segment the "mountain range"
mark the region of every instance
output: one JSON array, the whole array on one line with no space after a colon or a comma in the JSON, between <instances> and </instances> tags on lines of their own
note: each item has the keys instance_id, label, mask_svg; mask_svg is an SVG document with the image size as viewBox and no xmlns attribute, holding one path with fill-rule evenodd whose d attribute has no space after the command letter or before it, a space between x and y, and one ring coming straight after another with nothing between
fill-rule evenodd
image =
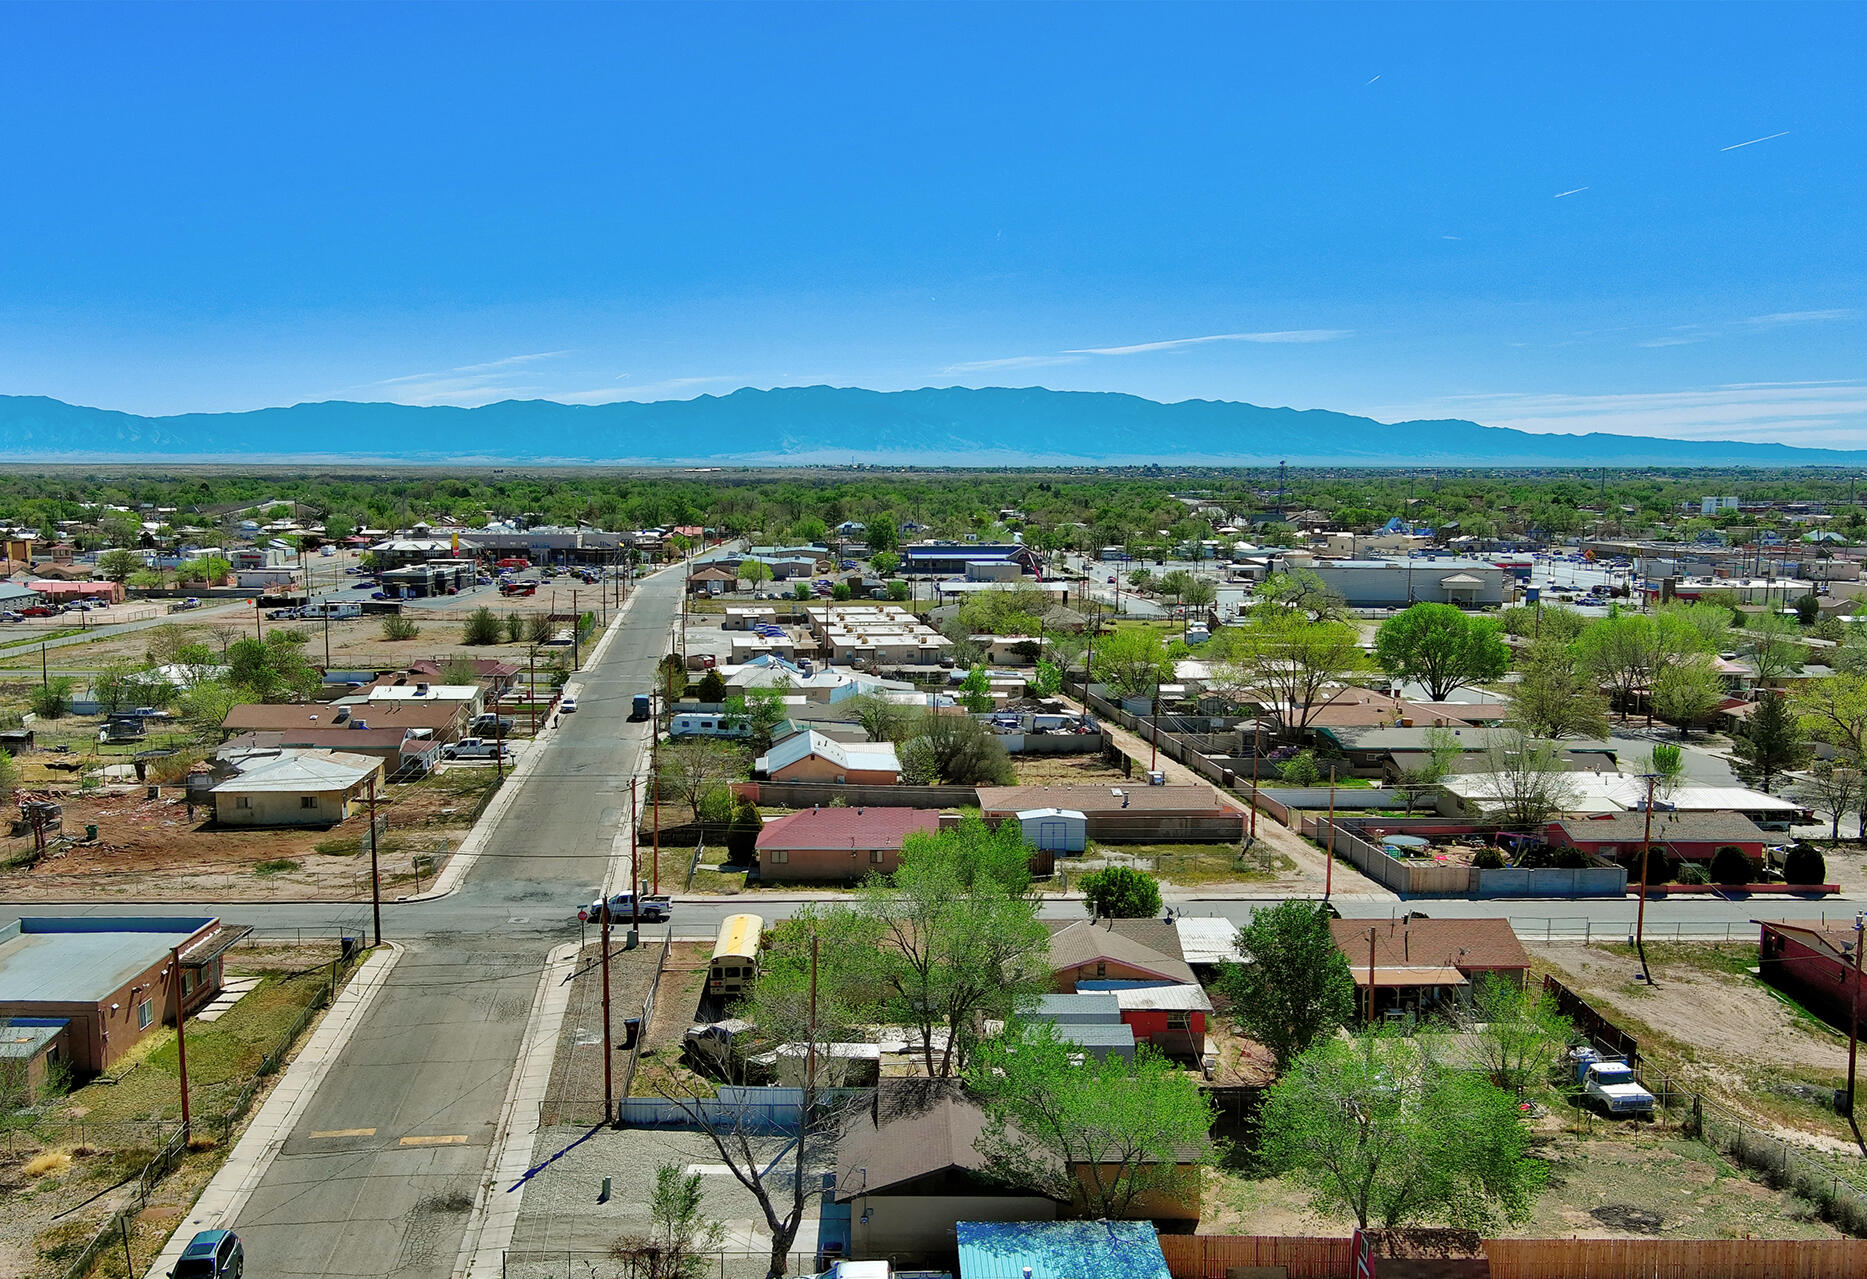
<instances>
[{"instance_id":1,"label":"mountain range","mask_svg":"<svg viewBox=\"0 0 1867 1279\"><path fill-rule=\"evenodd\" d=\"M339 461L815 465L852 463L959 466L1180 464L1184 465L1485 466L1760 466L1863 465L1867 453L1760 443L1678 440L1602 434L1534 434L1457 419L1387 423L1349 414L1201 400L1163 403L1130 395L1026 388L933 388L894 392L817 386L736 392L676 401L570 405L547 400L507 401L471 408L332 401L246 411L150 417L29 396L0 396L0 437L13 461Z\"/></svg>"}]
</instances>

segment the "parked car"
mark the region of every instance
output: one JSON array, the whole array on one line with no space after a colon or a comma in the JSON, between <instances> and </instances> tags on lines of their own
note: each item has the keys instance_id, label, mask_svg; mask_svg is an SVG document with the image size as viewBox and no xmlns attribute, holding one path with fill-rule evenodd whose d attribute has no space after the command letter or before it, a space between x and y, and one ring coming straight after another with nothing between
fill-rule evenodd
<instances>
[{"instance_id":1,"label":"parked car","mask_svg":"<svg viewBox=\"0 0 1867 1279\"><path fill-rule=\"evenodd\" d=\"M275 620L289 620L296 619L301 616L301 609L288 607L269 610L267 614L268 619Z\"/></svg>"},{"instance_id":2,"label":"parked car","mask_svg":"<svg viewBox=\"0 0 1867 1279\"><path fill-rule=\"evenodd\" d=\"M442 757L449 760L486 760L509 759L512 753L511 749L498 742L477 737L468 737L442 747Z\"/></svg>"},{"instance_id":3,"label":"parked car","mask_svg":"<svg viewBox=\"0 0 1867 1279\"><path fill-rule=\"evenodd\" d=\"M560 698L559 707L560 713L568 714L573 713L577 710L577 702L575 696L570 695L566 695Z\"/></svg>"},{"instance_id":4,"label":"parked car","mask_svg":"<svg viewBox=\"0 0 1867 1279\"><path fill-rule=\"evenodd\" d=\"M643 894L640 903L640 917L644 920L659 922L671 919L672 901L671 896ZM625 891L610 896L609 905L612 924L631 921L635 916L635 899L632 893ZM599 898L577 912L580 922L600 922L603 900Z\"/></svg>"},{"instance_id":5,"label":"parked car","mask_svg":"<svg viewBox=\"0 0 1867 1279\"><path fill-rule=\"evenodd\" d=\"M169 1273L172 1279L240 1279L243 1273L243 1246L238 1236L231 1231L215 1229L198 1232L190 1241Z\"/></svg>"},{"instance_id":6,"label":"parked car","mask_svg":"<svg viewBox=\"0 0 1867 1279\"><path fill-rule=\"evenodd\" d=\"M489 712L480 714L474 718L470 726L473 732L483 736L488 735L511 734L517 725L514 717L502 716Z\"/></svg>"},{"instance_id":7,"label":"parked car","mask_svg":"<svg viewBox=\"0 0 1867 1279\"><path fill-rule=\"evenodd\" d=\"M20 611L20 616L24 618L48 618L54 616L57 611L52 607L47 605L39 604L28 606Z\"/></svg>"},{"instance_id":8,"label":"parked car","mask_svg":"<svg viewBox=\"0 0 1867 1279\"><path fill-rule=\"evenodd\" d=\"M386 592L379 590L371 593L370 598L373 600L386 600L391 598Z\"/></svg>"},{"instance_id":9,"label":"parked car","mask_svg":"<svg viewBox=\"0 0 1867 1279\"><path fill-rule=\"evenodd\" d=\"M0 623L13 622L18 622L24 620L22 613L11 611L0 612Z\"/></svg>"},{"instance_id":10,"label":"parked car","mask_svg":"<svg viewBox=\"0 0 1867 1279\"><path fill-rule=\"evenodd\" d=\"M202 601L196 597L188 597L178 602L174 607L176 611L184 611L196 609L202 607Z\"/></svg>"}]
</instances>

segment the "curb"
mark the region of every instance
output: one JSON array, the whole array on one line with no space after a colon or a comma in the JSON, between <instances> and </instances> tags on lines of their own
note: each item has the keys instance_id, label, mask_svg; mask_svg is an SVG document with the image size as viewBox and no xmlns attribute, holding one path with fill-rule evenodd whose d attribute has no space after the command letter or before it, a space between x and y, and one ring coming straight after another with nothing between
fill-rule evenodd
<instances>
[{"instance_id":1,"label":"curb","mask_svg":"<svg viewBox=\"0 0 1867 1279\"><path fill-rule=\"evenodd\" d=\"M535 736L461 846L451 857L434 884L424 892L396 898L396 904L425 902L446 897L456 892L524 782L536 768L539 759L560 730L553 724L548 725ZM639 585L615 614L581 669L567 677L566 685L602 660L610 644L623 630L621 624L639 597ZM668 570L664 569L643 578L644 582Z\"/></svg>"},{"instance_id":2,"label":"curb","mask_svg":"<svg viewBox=\"0 0 1867 1279\"><path fill-rule=\"evenodd\" d=\"M164 1279L195 1232L213 1228L229 1228L282 1148L313 1096L374 1002L404 950L391 941L370 957L339 993L320 1024L251 1121L223 1165L207 1185L148 1270L145 1279Z\"/></svg>"},{"instance_id":3,"label":"curb","mask_svg":"<svg viewBox=\"0 0 1867 1279\"><path fill-rule=\"evenodd\" d=\"M504 1273L504 1255L513 1238L522 1205L523 1190L517 1183L528 1168L572 985L564 975L580 949L579 942L560 944L549 953L526 1028L524 1041L502 1106L486 1168L452 1274L458 1279Z\"/></svg>"}]
</instances>

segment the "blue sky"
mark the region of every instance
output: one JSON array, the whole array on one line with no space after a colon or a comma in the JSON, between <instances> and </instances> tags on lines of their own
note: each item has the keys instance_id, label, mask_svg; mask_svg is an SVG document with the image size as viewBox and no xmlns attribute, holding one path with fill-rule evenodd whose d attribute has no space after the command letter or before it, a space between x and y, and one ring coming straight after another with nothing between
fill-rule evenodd
<instances>
[{"instance_id":1,"label":"blue sky","mask_svg":"<svg viewBox=\"0 0 1867 1279\"><path fill-rule=\"evenodd\" d=\"M471 404L506 398L681 398L748 385L1033 385L1342 409L1387 418L1460 415L1496 425L1857 446L1867 437L1866 8L1856 5L1310 5L416 6L23 4L0 13L0 390L157 414L342 398Z\"/></svg>"}]
</instances>

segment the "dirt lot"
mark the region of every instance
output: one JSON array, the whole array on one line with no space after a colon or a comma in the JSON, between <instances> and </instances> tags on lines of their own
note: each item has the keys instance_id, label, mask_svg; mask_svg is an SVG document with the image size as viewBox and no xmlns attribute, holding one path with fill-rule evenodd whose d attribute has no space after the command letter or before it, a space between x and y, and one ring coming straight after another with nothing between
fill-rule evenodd
<instances>
[{"instance_id":1,"label":"dirt lot","mask_svg":"<svg viewBox=\"0 0 1867 1279\"><path fill-rule=\"evenodd\" d=\"M602 978L600 944L592 930L590 943L578 954L570 996L543 1105L544 1124L594 1124L603 1120ZM616 1090L620 1093L624 1067L629 1053L615 1046L624 1042L624 1019L639 1016L661 950L658 944L643 945L633 950L624 949L626 929L612 932L610 966L612 1026L611 1065Z\"/></svg>"},{"instance_id":2,"label":"dirt lot","mask_svg":"<svg viewBox=\"0 0 1867 1279\"><path fill-rule=\"evenodd\" d=\"M335 669L395 669L422 659L444 660L458 655L502 658L524 664L529 645L523 642L471 647L460 643L464 614L484 605L502 620L511 612L528 618L549 612L570 613L573 603L568 587L553 596L542 590L537 596L506 599L489 589L428 606L410 605L403 614L421 626L418 636L407 641L384 640L379 616L330 622L330 666ZM144 630L110 636L53 650L49 661L62 670L96 670L117 662L141 662L146 659L152 631ZM228 622L213 626L177 621L190 642L206 643L218 651L223 647L217 632L225 632L228 640L253 636L250 618L241 627ZM325 623L261 621L265 633L283 628L301 630L308 636L305 653L320 665L324 665ZM35 648L16 652L0 650L0 669L40 671L40 652ZM587 611L597 603L593 592L581 591L575 606Z\"/></svg>"},{"instance_id":3,"label":"dirt lot","mask_svg":"<svg viewBox=\"0 0 1867 1279\"><path fill-rule=\"evenodd\" d=\"M145 1039L131 1062L113 1071L117 1083L93 1082L24 1123L5 1124L0 1150L0 1279L56 1272L124 1199L123 1192L99 1194L138 1171L179 1121L178 1072L174 1033L170 1030ZM191 1022L188 1033L191 1098L196 1119L220 1114L309 1003L324 990L335 945L268 945L238 945L227 957L227 975L261 975L264 982L214 1023ZM237 1139L238 1130L217 1143L218 1125L202 1124L201 1139L176 1170L157 1185L131 1233L132 1256L140 1267L152 1260ZM91 1274L106 1279L124 1275L121 1248L108 1252ZM255 1111L264 1098L263 1089L251 1106Z\"/></svg>"},{"instance_id":4,"label":"dirt lot","mask_svg":"<svg viewBox=\"0 0 1867 1279\"><path fill-rule=\"evenodd\" d=\"M368 820L362 813L336 827L296 829L221 828L201 809L191 821L184 801L165 787L157 800L146 799L143 786L62 793L64 834L78 841L54 848L35 864L31 834L0 839L0 895L15 901L106 899L259 901L308 899L361 900L369 897ZM484 789L494 781L491 770L462 765L416 783L385 787L378 847L384 895L401 895L430 880L469 830L468 819ZM96 841L82 840L87 823L99 828ZM434 858L421 864L418 878L415 857Z\"/></svg>"},{"instance_id":5,"label":"dirt lot","mask_svg":"<svg viewBox=\"0 0 1867 1279\"><path fill-rule=\"evenodd\" d=\"M1845 1082L1846 1038L1747 972L1757 961L1755 944L1685 944L1647 946L1656 985L1634 982L1637 964L1628 946L1533 946L1533 979L1548 970L1589 1000L1595 1008L1638 1038L1642 1056L1688 1086L1734 1110L1814 1148L1859 1154L1847 1125L1828 1107L1831 1092Z\"/></svg>"},{"instance_id":6,"label":"dirt lot","mask_svg":"<svg viewBox=\"0 0 1867 1279\"><path fill-rule=\"evenodd\" d=\"M1551 1164L1550 1180L1527 1222L1497 1231L1505 1237L1690 1238L1840 1238L1840 1233L1814 1217L1809 1205L1788 1193L1769 1189L1700 1143L1659 1131L1626 1129L1610 1139L1554 1133L1543 1148ZM1353 1218L1312 1212L1307 1193L1288 1178L1255 1178L1224 1170L1208 1171L1201 1234L1347 1234L1354 1226Z\"/></svg>"},{"instance_id":7,"label":"dirt lot","mask_svg":"<svg viewBox=\"0 0 1867 1279\"><path fill-rule=\"evenodd\" d=\"M1112 766L1099 754L1069 755L1019 755L1012 756L1018 785L1122 785L1126 779L1119 768Z\"/></svg>"}]
</instances>

